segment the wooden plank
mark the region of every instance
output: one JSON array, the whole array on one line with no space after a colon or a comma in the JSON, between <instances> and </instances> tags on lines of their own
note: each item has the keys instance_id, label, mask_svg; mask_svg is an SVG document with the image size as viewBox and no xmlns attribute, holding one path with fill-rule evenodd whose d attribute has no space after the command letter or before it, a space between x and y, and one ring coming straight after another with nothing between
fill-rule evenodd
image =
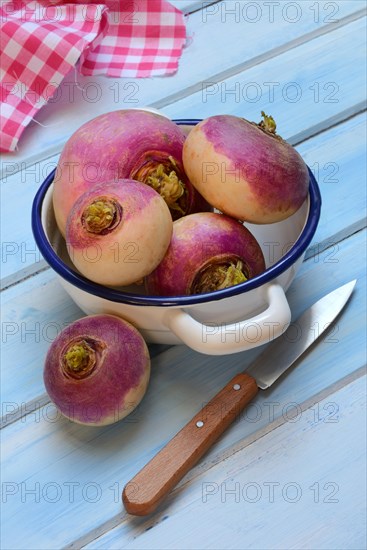
<instances>
[{"instance_id":1,"label":"wooden plank","mask_svg":"<svg viewBox=\"0 0 367 550\"><path fill-rule=\"evenodd\" d=\"M328 118L322 120L318 123L290 137L288 141L294 146L298 146L305 141L317 136L322 133L329 130L334 127L347 121L352 118L365 112L367 108L367 100L360 101L361 102L351 106L346 109Z\"/></svg>"},{"instance_id":2,"label":"wooden plank","mask_svg":"<svg viewBox=\"0 0 367 550\"><path fill-rule=\"evenodd\" d=\"M364 414L366 400L365 393L366 378L362 377L321 401L317 407L321 410L329 410L331 404L338 404L339 411L333 422L318 417L314 407L299 413L297 421L287 422L249 446L211 468L207 463L208 469L182 487L164 508L149 518L121 517L119 526L83 547L89 550L126 548L135 549L184 548L262 549L307 548L327 549L336 548L350 549L363 548L366 540L365 461L366 418Z\"/></svg>"},{"instance_id":3,"label":"wooden plank","mask_svg":"<svg viewBox=\"0 0 367 550\"><path fill-rule=\"evenodd\" d=\"M365 54L365 34L366 20L362 18L299 46L226 79L203 80L201 90L162 109L170 118L202 118L221 113L233 114L257 121L260 117L260 111L270 112L277 121L279 134L286 139L349 107L365 100L366 74L363 70ZM336 49L338 53L337 59L334 53Z\"/></svg>"},{"instance_id":4,"label":"wooden plank","mask_svg":"<svg viewBox=\"0 0 367 550\"><path fill-rule=\"evenodd\" d=\"M8 290L10 288L30 278L50 269L49 265L46 261L39 258L38 252L36 253L24 247L23 249L23 253L27 254L33 254L37 261L28 265L27 264L19 270L14 273L11 273L0 280L0 291ZM5 264L9 259L9 251L10 249L10 255L19 254L19 248L14 247L14 241L10 241L10 246L14 248L9 249L9 240L3 243L3 259ZM22 254L22 247L20 248L20 254Z\"/></svg>"},{"instance_id":5,"label":"wooden plank","mask_svg":"<svg viewBox=\"0 0 367 550\"><path fill-rule=\"evenodd\" d=\"M43 362L46 351L49 345L49 338L53 337L52 327L65 325L82 314L65 292L52 273L48 272L32 278L2 293L3 336L2 343L2 395L10 402L24 404L29 400L37 400L44 392L40 366ZM308 141L299 147L299 151L314 171L319 180L323 202L321 220L316 234L310 248L310 255L315 255L314 263L325 246L329 246L329 260L337 259L338 244L337 235L345 237L345 232L354 228L360 222L365 223L365 192L366 170L364 159L366 144L364 115L360 115L343 124ZM35 323L39 323L39 339L43 333L45 337L37 343L31 333L22 341L21 327L35 328ZM28 384L19 384L19 371ZM14 354L19 348L23 351L18 360ZM20 190L13 184L14 199ZM10 413L13 406L9 405L8 419L14 418ZM354 147L345 147L345 143L353 143ZM13 405L14 413L19 410L18 405ZM12 221L8 218L6 222L7 227Z\"/></svg>"},{"instance_id":6,"label":"wooden plank","mask_svg":"<svg viewBox=\"0 0 367 550\"><path fill-rule=\"evenodd\" d=\"M304 0L298 4L297 13L292 14L292 9L278 3L273 11L265 0L255 3L259 8L259 17L243 11L240 1L226 0L226 2L211 7L203 2L204 9L197 11L188 18L189 45L183 51L178 72L168 78L142 79L117 79L101 76L85 77L72 71L64 80L55 97L36 115L36 119L25 129L16 154L3 154L2 175L6 176L58 153L68 137L84 122L101 113L117 109L142 106L149 104L165 105L192 94L191 86L201 89L201 81L212 80L213 75L226 74L231 66L238 72L251 65L251 60L256 64L324 33L328 33L363 13L359 0L331 3L325 0L316 3L311 0ZM235 11L240 10L239 16Z\"/></svg>"},{"instance_id":7,"label":"wooden plank","mask_svg":"<svg viewBox=\"0 0 367 550\"><path fill-rule=\"evenodd\" d=\"M365 183L367 179L366 166L364 159L367 146L366 139L365 125L366 117L363 113L303 143L296 147L299 152L312 170L319 184L322 197L322 211L320 221L308 254L313 254L323 246L337 246L337 242L364 226L366 221ZM353 146L346 147L347 143ZM353 151L351 155L349 149Z\"/></svg>"},{"instance_id":8,"label":"wooden plank","mask_svg":"<svg viewBox=\"0 0 367 550\"><path fill-rule=\"evenodd\" d=\"M135 414L120 423L104 429L81 427L57 416L53 407L49 405L2 430L3 436L3 482L12 483L6 487L14 492L3 506L5 547L60 548L85 535L93 528L107 521L121 510L119 490L148 459L194 415L234 374L244 369L260 350L226 357L210 357L195 353L182 346L176 346L153 359L152 381L146 396ZM340 243L336 261L331 261L329 251L305 263L289 292L290 305L295 316L304 308L322 295L352 278L358 279L354 295L337 323L288 375L267 392L260 395L256 407L251 408L224 436L208 456L222 451L241 439L257 432L269 424L269 413L275 419L282 415L285 408L302 402L364 365L365 357L360 343L364 337L364 298L366 290L364 254L365 233L360 233ZM75 491L73 499L69 492L73 482ZM36 493L27 495L26 490L35 489ZM329 412L320 410L322 418ZM63 517L62 524L54 520ZM69 529L63 528L66 520ZM21 524L22 530L15 528Z\"/></svg>"}]
</instances>

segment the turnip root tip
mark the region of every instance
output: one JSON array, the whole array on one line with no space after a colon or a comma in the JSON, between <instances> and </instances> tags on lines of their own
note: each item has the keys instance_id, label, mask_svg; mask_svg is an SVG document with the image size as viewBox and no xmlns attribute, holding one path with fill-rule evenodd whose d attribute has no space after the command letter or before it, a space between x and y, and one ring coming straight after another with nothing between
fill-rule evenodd
<instances>
[{"instance_id":1,"label":"turnip root tip","mask_svg":"<svg viewBox=\"0 0 367 550\"><path fill-rule=\"evenodd\" d=\"M276 123L273 117L269 115L270 116L266 115L264 111L261 111L261 115L264 119L258 123L258 127L265 131L269 134L271 134L275 135L276 133Z\"/></svg>"},{"instance_id":2,"label":"turnip root tip","mask_svg":"<svg viewBox=\"0 0 367 550\"><path fill-rule=\"evenodd\" d=\"M135 172L133 172L132 177L137 180L148 185L161 195L167 204L174 220L186 214L187 208L187 186L184 182L178 166L172 156L168 156L164 159L155 158L152 154L152 159L145 163Z\"/></svg>"},{"instance_id":3,"label":"turnip root tip","mask_svg":"<svg viewBox=\"0 0 367 550\"><path fill-rule=\"evenodd\" d=\"M234 257L226 259L220 257L219 259L214 259L200 269L192 282L190 290L190 294L196 294L220 290L239 284L248 280L248 275L243 263L239 258L235 259Z\"/></svg>"},{"instance_id":4,"label":"turnip root tip","mask_svg":"<svg viewBox=\"0 0 367 550\"><path fill-rule=\"evenodd\" d=\"M103 343L89 339L89 342L84 339L77 339L68 346L62 356L62 365L65 375L76 379L80 379L90 375L93 371L96 365L97 360L96 355L97 349L104 347Z\"/></svg>"},{"instance_id":5,"label":"turnip root tip","mask_svg":"<svg viewBox=\"0 0 367 550\"><path fill-rule=\"evenodd\" d=\"M121 220L122 209L118 202L111 199L101 197L93 201L91 204L87 205L82 215L82 223L88 232L99 234L105 234L115 228Z\"/></svg>"}]
</instances>

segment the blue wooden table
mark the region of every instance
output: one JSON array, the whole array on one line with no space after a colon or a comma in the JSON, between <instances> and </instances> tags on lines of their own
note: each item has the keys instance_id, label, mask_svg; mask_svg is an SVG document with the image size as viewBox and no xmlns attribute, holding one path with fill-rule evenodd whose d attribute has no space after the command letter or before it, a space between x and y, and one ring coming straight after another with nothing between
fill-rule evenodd
<instances>
[{"instance_id":1,"label":"blue wooden table","mask_svg":"<svg viewBox=\"0 0 367 550\"><path fill-rule=\"evenodd\" d=\"M365 1L358 0L271 2L174 0L175 4L188 14L189 43L181 59L179 71L172 77L141 80L95 78L71 74L63 83L58 101L45 106L23 135L16 155L3 155L1 191L2 269L2 346L1 379L3 425L2 430L2 549L116 548L143 549L262 549L289 548L361 550L366 547L366 467L365 364L366 360L365 197L366 170L365 155L366 36ZM321 221L301 269L287 294L294 317L324 294L352 279L358 279L354 294L331 334L321 339L290 374L264 394L234 424L196 467L184 478L161 509L146 519L127 516L119 498L124 484L235 374L248 366L261 350L223 357L203 356L183 346L152 346L152 375L149 390L136 412L124 421L102 429L82 427L59 416L47 397L41 377L46 350L59 330L83 314L66 294L38 252L31 233L30 212L33 196L46 175L55 167L62 146L73 131L85 121L107 110L148 105L161 109L172 118L199 118L226 112L257 121L262 109L276 117L279 133L295 145L319 180L323 201ZM91 80L99 89L100 100L91 104L85 91Z\"/></svg>"}]
</instances>

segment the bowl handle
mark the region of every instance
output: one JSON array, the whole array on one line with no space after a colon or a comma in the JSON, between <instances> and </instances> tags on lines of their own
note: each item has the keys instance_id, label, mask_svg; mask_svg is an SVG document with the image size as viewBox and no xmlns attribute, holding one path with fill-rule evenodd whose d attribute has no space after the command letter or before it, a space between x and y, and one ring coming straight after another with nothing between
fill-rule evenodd
<instances>
[{"instance_id":1,"label":"bowl handle","mask_svg":"<svg viewBox=\"0 0 367 550\"><path fill-rule=\"evenodd\" d=\"M182 309L168 309L165 318L165 322L172 332L188 346L199 352L210 355L224 355L249 350L266 343L281 335L289 326L291 319L291 311L283 288L278 284L268 284L264 289L268 306L266 310L251 318L231 324L208 323L204 324L198 321Z\"/></svg>"}]
</instances>

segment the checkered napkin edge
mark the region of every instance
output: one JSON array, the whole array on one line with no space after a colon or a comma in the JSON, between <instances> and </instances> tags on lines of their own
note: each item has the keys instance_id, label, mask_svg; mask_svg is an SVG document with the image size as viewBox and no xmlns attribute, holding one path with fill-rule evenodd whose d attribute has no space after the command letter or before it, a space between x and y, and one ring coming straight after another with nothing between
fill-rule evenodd
<instances>
[{"instance_id":1,"label":"checkered napkin edge","mask_svg":"<svg viewBox=\"0 0 367 550\"><path fill-rule=\"evenodd\" d=\"M102 75L137 78L171 74L177 71L179 59L186 41L186 31L183 13L164 0L110 0L102 4L87 4L79 2L75 3L58 3L27 1L1 2L0 7L0 30L1 52L0 60L1 128L0 151L16 151L19 137L40 108L50 100L67 73L75 67L84 75Z\"/></svg>"}]
</instances>

